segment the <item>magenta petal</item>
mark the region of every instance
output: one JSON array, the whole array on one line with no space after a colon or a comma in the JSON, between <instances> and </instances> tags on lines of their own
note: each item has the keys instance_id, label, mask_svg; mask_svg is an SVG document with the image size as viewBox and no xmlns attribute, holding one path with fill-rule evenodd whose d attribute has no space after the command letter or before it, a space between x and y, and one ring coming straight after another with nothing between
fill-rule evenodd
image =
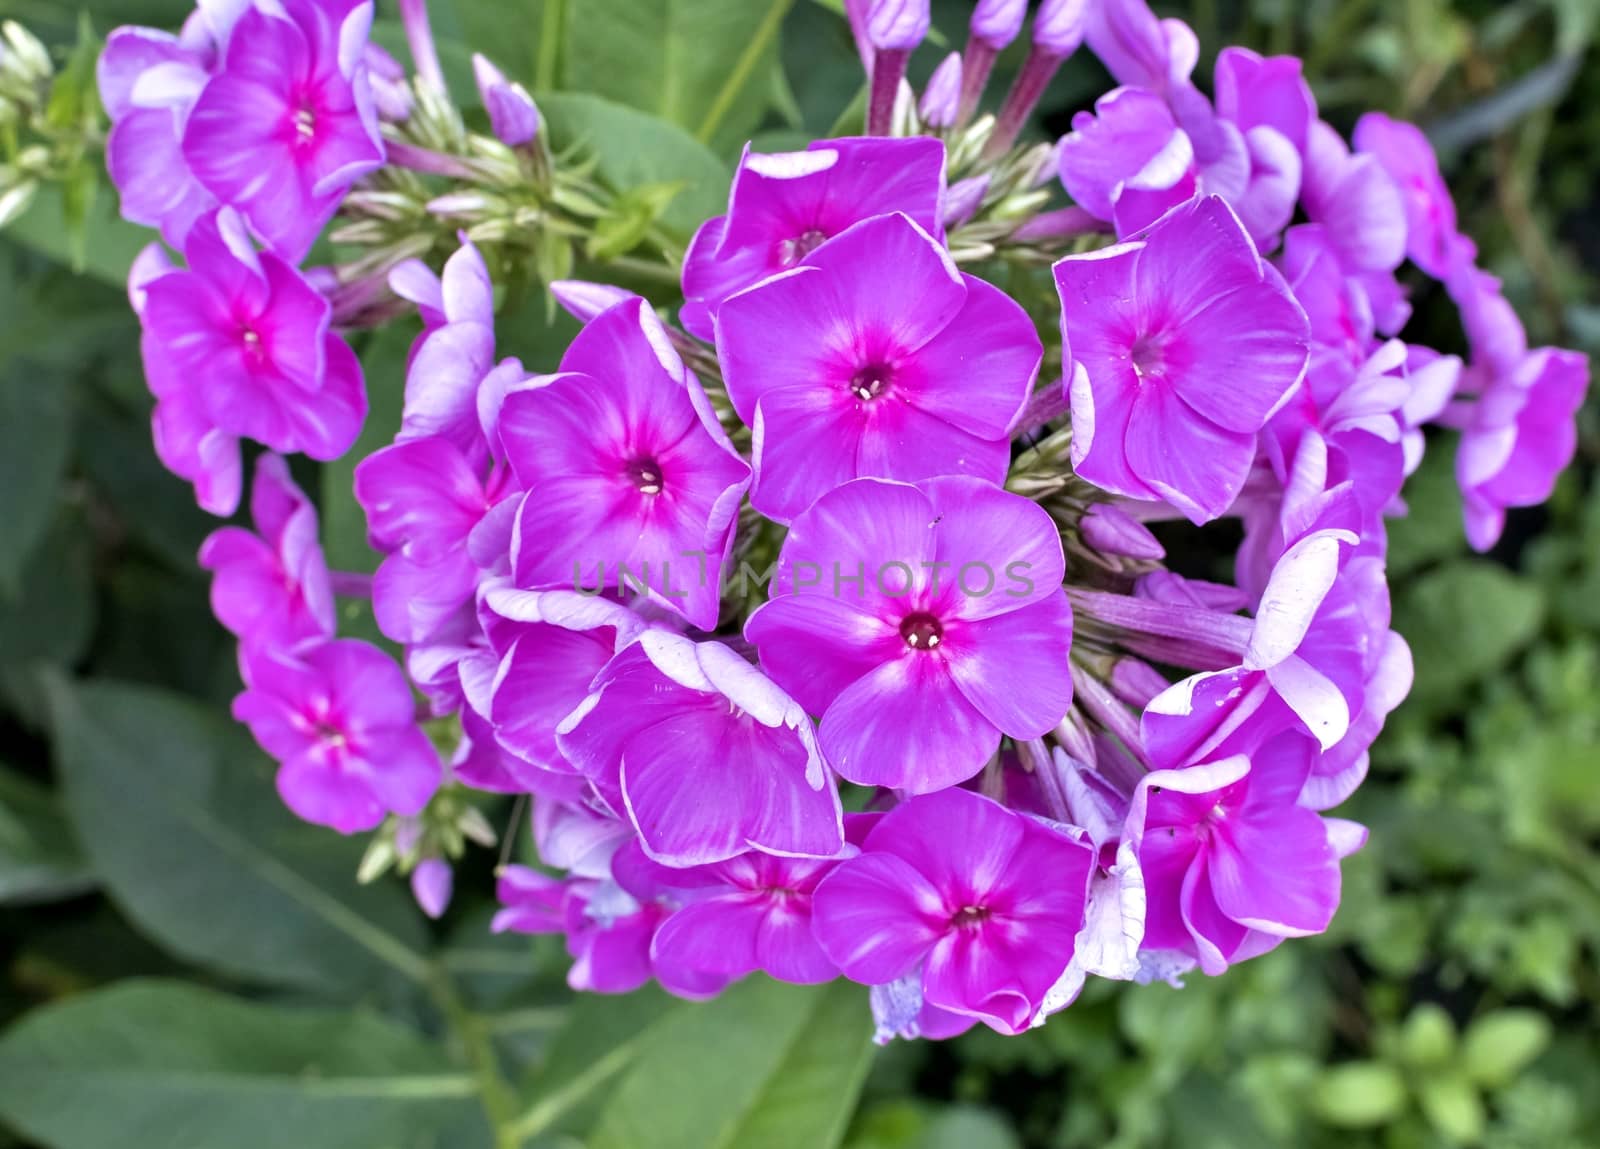
<instances>
[{"instance_id":1,"label":"magenta petal","mask_svg":"<svg viewBox=\"0 0 1600 1149\"><path fill-rule=\"evenodd\" d=\"M897 660L884 663L842 692L823 714L818 738L825 756L842 777L859 784L885 786L921 794L958 784L977 773L999 746L1001 732L964 697L939 655L929 652L909 652Z\"/></svg>"},{"instance_id":2,"label":"magenta petal","mask_svg":"<svg viewBox=\"0 0 1600 1149\"><path fill-rule=\"evenodd\" d=\"M860 475L857 465L858 450L867 423L856 410L861 406L840 395L818 387L792 387L766 391L756 406L753 428L754 485L751 496L753 505L764 514L779 521L790 521L822 494Z\"/></svg>"},{"instance_id":3,"label":"magenta petal","mask_svg":"<svg viewBox=\"0 0 1600 1149\"><path fill-rule=\"evenodd\" d=\"M1244 482L1255 453L1255 435L1224 430L1193 411L1167 387L1154 385L1140 389L1132 407L1125 443L1128 465L1135 474L1197 525L1216 518L1228 510Z\"/></svg>"},{"instance_id":4,"label":"magenta petal","mask_svg":"<svg viewBox=\"0 0 1600 1149\"><path fill-rule=\"evenodd\" d=\"M872 615L887 617L896 611L893 592L899 590L904 580L893 564L902 564L920 577L926 563L934 557L934 528L937 515L926 493L908 484L863 478L841 486L821 497L794 521L785 540L771 594L829 595Z\"/></svg>"},{"instance_id":5,"label":"magenta petal","mask_svg":"<svg viewBox=\"0 0 1600 1149\"><path fill-rule=\"evenodd\" d=\"M941 895L914 867L891 854L867 854L844 862L818 886L813 898L813 933L824 952L850 979L869 984L891 983L915 969L940 936L945 916Z\"/></svg>"},{"instance_id":6,"label":"magenta petal","mask_svg":"<svg viewBox=\"0 0 1600 1149\"><path fill-rule=\"evenodd\" d=\"M363 780L328 767L312 751L284 762L277 773L276 784L280 795L290 810L305 821L331 827L346 835L376 828L388 814L384 806L374 795Z\"/></svg>"},{"instance_id":7,"label":"magenta petal","mask_svg":"<svg viewBox=\"0 0 1600 1149\"><path fill-rule=\"evenodd\" d=\"M886 622L827 594L782 596L765 603L754 612L745 627L745 636L760 651L764 669L810 713L819 714L845 689L879 665L884 650L892 651L901 641L897 631Z\"/></svg>"},{"instance_id":8,"label":"magenta petal","mask_svg":"<svg viewBox=\"0 0 1600 1149\"><path fill-rule=\"evenodd\" d=\"M981 439L1005 439L1033 389L1043 351L1035 327L1025 311L1003 291L970 275L961 276L967 290L964 305L945 328L919 349L895 380L911 405Z\"/></svg>"},{"instance_id":9,"label":"magenta petal","mask_svg":"<svg viewBox=\"0 0 1600 1149\"><path fill-rule=\"evenodd\" d=\"M1049 515L1035 502L971 478L951 477L931 480L921 486L936 513L933 528L935 562L946 564L944 583L959 592L958 616L967 619L981 619L1051 599L1063 580L1066 568L1058 531Z\"/></svg>"},{"instance_id":10,"label":"magenta petal","mask_svg":"<svg viewBox=\"0 0 1600 1149\"><path fill-rule=\"evenodd\" d=\"M1003 1033L1016 1034L1029 1027L1036 1003L1017 985L1011 972L1014 962L1022 956L999 931L976 931L958 930L945 934L929 953L922 980L927 1000L939 1007L956 1012L977 1016Z\"/></svg>"},{"instance_id":11,"label":"magenta petal","mask_svg":"<svg viewBox=\"0 0 1600 1149\"><path fill-rule=\"evenodd\" d=\"M1319 815L1296 806L1276 806L1223 823L1208 854L1208 876L1218 907L1230 918L1245 926L1278 935L1303 936L1324 931L1339 903L1340 877L1338 862Z\"/></svg>"},{"instance_id":12,"label":"magenta petal","mask_svg":"<svg viewBox=\"0 0 1600 1149\"><path fill-rule=\"evenodd\" d=\"M657 971L681 971L685 974L707 973L739 978L758 968L757 938L764 915L765 898L756 893L713 898L684 906L670 916L657 932L652 943L652 959Z\"/></svg>"},{"instance_id":13,"label":"magenta petal","mask_svg":"<svg viewBox=\"0 0 1600 1149\"><path fill-rule=\"evenodd\" d=\"M947 633L945 649L950 675L961 693L989 721L1012 738L1041 738L1065 718L1073 698L1069 658L1072 630L1072 612L1064 593L1057 586L1050 597L1013 611L951 628Z\"/></svg>"},{"instance_id":14,"label":"magenta petal","mask_svg":"<svg viewBox=\"0 0 1600 1149\"><path fill-rule=\"evenodd\" d=\"M1186 873L1180 894L1180 906L1183 922L1189 933L1193 949L1197 954L1201 968L1208 976L1217 976L1226 970L1230 962L1242 959L1241 951L1251 934L1249 928L1227 917L1217 904L1206 867L1194 864Z\"/></svg>"},{"instance_id":15,"label":"magenta petal","mask_svg":"<svg viewBox=\"0 0 1600 1149\"><path fill-rule=\"evenodd\" d=\"M920 796L890 811L871 830L861 845L870 854L888 853L909 863L940 892L944 907L983 904L1007 881L1014 855L1025 838L1024 822L997 802L966 791L950 789Z\"/></svg>"}]
</instances>

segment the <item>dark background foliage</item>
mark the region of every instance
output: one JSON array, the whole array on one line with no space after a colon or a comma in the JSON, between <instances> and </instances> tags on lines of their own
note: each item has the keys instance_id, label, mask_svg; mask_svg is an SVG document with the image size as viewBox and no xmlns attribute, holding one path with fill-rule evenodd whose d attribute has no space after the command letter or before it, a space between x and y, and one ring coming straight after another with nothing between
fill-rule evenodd
<instances>
[{"instance_id":1,"label":"dark background foliage","mask_svg":"<svg viewBox=\"0 0 1600 1149\"><path fill-rule=\"evenodd\" d=\"M1584 1149L1600 1140L1600 427L1591 401L1578 461L1547 508L1515 515L1502 546L1482 559L1465 553L1444 437L1406 491L1413 515L1392 532L1396 623L1416 650L1418 687L1375 749L1373 776L1344 812L1372 827L1372 844L1346 865L1344 905L1330 932L1178 991L1098 983L1045 1029L1008 1040L980 1030L955 1042L902 1044L868 1055L864 995L848 986L799 992L752 979L709 1006L681 1006L657 994L572 1000L559 946L488 935L492 856L469 861L445 921L427 925L395 882L354 883L361 844L296 824L271 794L270 767L225 717L238 678L193 557L211 523L152 456L134 323L119 282L144 236L115 220L114 193L84 175L65 195L49 189L0 239L0 1026L0 1147L208 1149L553 1145L901 1149L1313 1147ZM1304 55L1325 116L1343 129L1373 106L1421 122L1438 145L1464 219L1538 341L1600 350L1600 79L1597 0L1196 0L1156 6L1193 22L1209 55L1227 42ZM739 145L775 150L824 134L858 102L860 71L836 4L815 0L434 0L456 94L468 97L467 44L534 86L558 139L587 136L614 187L682 183L664 224L683 231L718 208ZM370 565L344 465L296 466L302 482L319 491L335 565ZM534 294L502 313L502 349L549 370L572 330ZM393 431L407 331L364 340L377 443ZM73 2L0 0L0 13L32 27L70 71L81 15ZM1055 134L1108 83L1086 56L1064 68L1042 110ZM185 0L92 0L85 15L99 35L120 23L178 24ZM1418 281L1415 338L1460 351L1460 330L1439 292ZM968 4L939 0L934 15L947 49L960 46ZM393 10L380 2L379 39L401 45ZM925 76L942 50L932 43L913 62Z\"/></svg>"}]
</instances>

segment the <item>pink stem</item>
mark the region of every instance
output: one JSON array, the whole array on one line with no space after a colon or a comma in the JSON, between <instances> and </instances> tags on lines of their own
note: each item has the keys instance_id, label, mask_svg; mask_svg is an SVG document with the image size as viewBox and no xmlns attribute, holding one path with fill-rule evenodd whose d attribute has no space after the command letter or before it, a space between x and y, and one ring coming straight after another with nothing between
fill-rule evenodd
<instances>
[{"instance_id":1,"label":"pink stem","mask_svg":"<svg viewBox=\"0 0 1600 1149\"><path fill-rule=\"evenodd\" d=\"M969 39L965 48L962 64L962 75L963 83L956 123L957 129L968 123L977 108L990 76L996 55L995 50L977 39Z\"/></svg>"},{"instance_id":2,"label":"pink stem","mask_svg":"<svg viewBox=\"0 0 1600 1149\"><path fill-rule=\"evenodd\" d=\"M422 173L440 175L463 180L475 180L478 174L458 158L417 146L391 140L385 141L387 161L393 165Z\"/></svg>"},{"instance_id":3,"label":"pink stem","mask_svg":"<svg viewBox=\"0 0 1600 1149\"><path fill-rule=\"evenodd\" d=\"M904 50L879 49L876 53L873 61L866 131L870 136L885 136L890 134L901 81L905 75L910 53Z\"/></svg>"},{"instance_id":4,"label":"pink stem","mask_svg":"<svg viewBox=\"0 0 1600 1149\"><path fill-rule=\"evenodd\" d=\"M347 598L369 599L372 593L373 575L364 573L339 571L329 571L330 582L333 592L337 596Z\"/></svg>"},{"instance_id":5,"label":"pink stem","mask_svg":"<svg viewBox=\"0 0 1600 1149\"><path fill-rule=\"evenodd\" d=\"M985 155L991 158L1001 155L1011 148L1064 58L1035 44L1031 48L1023 67L1007 96L997 119L994 131L985 149Z\"/></svg>"},{"instance_id":6,"label":"pink stem","mask_svg":"<svg viewBox=\"0 0 1600 1149\"><path fill-rule=\"evenodd\" d=\"M413 62L419 77L423 84L440 94L446 94L447 90L429 21L426 0L398 0L402 20Z\"/></svg>"},{"instance_id":7,"label":"pink stem","mask_svg":"<svg viewBox=\"0 0 1600 1149\"><path fill-rule=\"evenodd\" d=\"M1034 391L1014 427L1013 436L1025 435L1038 430L1050 422L1070 413L1070 396L1063 380L1058 380Z\"/></svg>"},{"instance_id":8,"label":"pink stem","mask_svg":"<svg viewBox=\"0 0 1600 1149\"><path fill-rule=\"evenodd\" d=\"M1132 756L1148 770L1148 762L1142 742L1138 718L1095 677L1074 662L1071 668L1074 696L1078 705L1107 731L1120 741Z\"/></svg>"}]
</instances>

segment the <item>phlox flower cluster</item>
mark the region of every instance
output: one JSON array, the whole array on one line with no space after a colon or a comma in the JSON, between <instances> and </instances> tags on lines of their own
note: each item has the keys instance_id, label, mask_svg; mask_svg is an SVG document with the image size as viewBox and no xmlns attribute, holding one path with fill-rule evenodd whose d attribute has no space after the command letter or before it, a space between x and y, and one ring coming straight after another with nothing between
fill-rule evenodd
<instances>
[{"instance_id":1,"label":"phlox flower cluster","mask_svg":"<svg viewBox=\"0 0 1600 1149\"><path fill-rule=\"evenodd\" d=\"M443 91L411 4L417 82L364 42L371 5L339 0L204 4L179 37L126 28L112 37L101 72L125 214L161 229L183 265L152 247L132 277L161 458L219 515L240 501L243 440L259 443L247 526L222 527L202 550L218 618L240 638L239 718L278 762L283 799L302 817L347 833L378 828L431 914L449 902L451 841L438 822L469 793L530 795L537 866L502 867L495 929L565 936L574 988L623 993L649 980L696 999L756 971L799 984L846 977L869 986L879 1037L947 1037L979 1023L1013 1034L1070 1005L1090 975L1138 982L1210 974L1327 927L1340 901L1340 862L1366 841L1363 827L1330 814L1364 779L1371 744L1412 683L1411 653L1389 622L1387 530L1405 528L1401 484L1451 427L1470 542L1492 547L1510 509L1540 503L1570 458L1589 365L1576 352L1534 347L1464 235L1428 142L1416 128L1373 113L1347 142L1322 120L1298 59L1223 49L1209 96L1191 81L1200 49L1191 30L1134 0L1046 0L1034 14L1025 66L994 116L976 115L994 57L1024 32L1027 4L987 0L918 100L903 75L929 24L926 0L847 2L869 80L868 135L740 158L724 215L704 222L684 255L676 310L608 285L559 280L549 290L584 326L556 364L497 358L492 263L466 238L441 264L397 258L365 289L420 314L398 435L355 466L354 492L381 563L369 581L326 568L314 510L282 456L334 459L352 446L365 416L360 367L333 320L338 289L296 266L345 193L386 161L374 91L403 119L407 96ZM1044 86L1084 46L1117 82L1052 150L1015 145ZM1241 525L1233 583L1198 582L1167 567L1161 522ZM1404 341L1409 290L1423 276L1439 281L1462 312L1465 359ZM526 147L542 123L527 94L484 61L477 74L496 136ZM985 277L983 255L1004 243L1049 260L1054 298L1015 298ZM336 636L334 595L365 595L405 669L374 645ZM1041 174L1071 205L1042 211Z\"/></svg>"}]
</instances>

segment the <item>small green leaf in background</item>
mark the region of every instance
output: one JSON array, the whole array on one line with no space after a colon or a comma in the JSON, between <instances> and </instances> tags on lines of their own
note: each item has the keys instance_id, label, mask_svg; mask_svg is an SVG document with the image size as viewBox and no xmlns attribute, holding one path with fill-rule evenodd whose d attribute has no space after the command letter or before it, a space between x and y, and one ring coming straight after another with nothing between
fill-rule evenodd
<instances>
[{"instance_id":1,"label":"small green leaf in background","mask_svg":"<svg viewBox=\"0 0 1600 1149\"><path fill-rule=\"evenodd\" d=\"M93 575L93 543L83 514L70 509L59 515L27 562L14 597L0 592L0 693L12 701L25 723L36 728L43 724L33 686L33 679L41 665L68 667L83 656L93 636L97 611Z\"/></svg>"},{"instance_id":2,"label":"small green leaf in background","mask_svg":"<svg viewBox=\"0 0 1600 1149\"><path fill-rule=\"evenodd\" d=\"M1357 1061L1331 1066L1316 1084L1312 1099L1315 1112L1329 1124L1345 1128L1367 1128L1389 1123L1404 1112L1407 1099L1405 1084L1397 1070L1383 1062Z\"/></svg>"},{"instance_id":3,"label":"small green leaf in background","mask_svg":"<svg viewBox=\"0 0 1600 1149\"><path fill-rule=\"evenodd\" d=\"M47 790L0 764L0 906L47 901L75 895L92 888L95 881L81 855L71 829L54 796Z\"/></svg>"},{"instance_id":4,"label":"small green leaf in background","mask_svg":"<svg viewBox=\"0 0 1600 1149\"><path fill-rule=\"evenodd\" d=\"M649 113L682 128L722 153L739 146L761 122L771 97L771 72L777 65L779 28L793 0L583 0L567 5L563 86L594 94Z\"/></svg>"},{"instance_id":5,"label":"small green leaf in background","mask_svg":"<svg viewBox=\"0 0 1600 1149\"><path fill-rule=\"evenodd\" d=\"M382 329L367 343L361 358L370 411L357 442L346 454L321 468L321 536L329 566L338 571L368 573L374 571L382 557L368 545L366 516L354 496L354 469L359 462L392 441L401 424L409 347L421 326L415 322L399 322ZM382 643L372 612L370 599L341 599L337 601L339 635Z\"/></svg>"},{"instance_id":6,"label":"small green leaf in background","mask_svg":"<svg viewBox=\"0 0 1600 1149\"><path fill-rule=\"evenodd\" d=\"M75 246L81 242L82 258L79 270L116 288L124 288L129 269L138 253L157 238L153 233L120 219L116 194L109 187L85 207L81 223L73 223L72 210L58 186L41 187L28 210L7 226L4 235L42 254L65 263L75 262Z\"/></svg>"},{"instance_id":7,"label":"small green leaf in background","mask_svg":"<svg viewBox=\"0 0 1600 1149\"><path fill-rule=\"evenodd\" d=\"M450 1068L439 1050L410 1031L369 1013L295 1009L249 1003L180 983L130 982L41 1008L0 1040L0 1113L29 1135L57 1149L357 1149L432 1145L430 1134L471 1107L475 1082Z\"/></svg>"},{"instance_id":8,"label":"small green leaf in background","mask_svg":"<svg viewBox=\"0 0 1600 1149\"><path fill-rule=\"evenodd\" d=\"M68 461L72 415L65 381L59 372L40 369L16 359L0 360L0 598L17 595L22 569L55 515L56 495Z\"/></svg>"},{"instance_id":9,"label":"small green leaf in background","mask_svg":"<svg viewBox=\"0 0 1600 1149\"><path fill-rule=\"evenodd\" d=\"M1525 1067L1541 1055L1551 1043L1553 1026L1545 1015L1529 1009L1502 1009L1477 1018L1468 1028L1463 1049L1465 1071L1474 1082L1486 1088L1501 1088L1511 1083Z\"/></svg>"},{"instance_id":10,"label":"small green leaf in background","mask_svg":"<svg viewBox=\"0 0 1600 1149\"><path fill-rule=\"evenodd\" d=\"M1456 1045L1456 1033L1453 1021L1443 1008L1433 1003L1425 1003L1415 1008L1407 1019L1401 1034L1401 1054L1407 1064L1424 1068L1435 1067L1449 1063L1454 1057Z\"/></svg>"},{"instance_id":11,"label":"small green leaf in background","mask_svg":"<svg viewBox=\"0 0 1600 1149\"><path fill-rule=\"evenodd\" d=\"M534 95L550 128L552 146L560 150L576 145L595 158L598 177L613 190L621 192L647 184L683 184L682 190L663 211L662 222L685 242L703 220L725 212L732 167L679 127L635 109L586 93L567 92L555 93L538 92Z\"/></svg>"},{"instance_id":12,"label":"small green leaf in background","mask_svg":"<svg viewBox=\"0 0 1600 1149\"><path fill-rule=\"evenodd\" d=\"M1482 1138L1487 1120L1482 1099L1473 1084L1457 1073L1425 1077L1418 1086L1418 1098L1423 1113L1436 1130L1452 1143L1475 1144Z\"/></svg>"},{"instance_id":13,"label":"small green leaf in background","mask_svg":"<svg viewBox=\"0 0 1600 1149\"><path fill-rule=\"evenodd\" d=\"M745 1149L830 1149L839 1144L867 1067L871 1045L871 1026L864 988L842 981L819 987L796 987L754 976L728 989L714 1001L674 1012L651 1032L650 1040L612 1092L595 1133L588 1141L590 1149Z\"/></svg>"},{"instance_id":14,"label":"small green leaf in background","mask_svg":"<svg viewBox=\"0 0 1600 1149\"><path fill-rule=\"evenodd\" d=\"M369 992L387 965L415 978L423 977L420 918L406 895L392 883L357 886L354 877L363 843L302 823L283 807L270 782L270 766L242 729L210 710L164 692L103 682L73 686L58 678L48 686L57 760L71 817L98 876L131 919L176 954L231 974L269 983L355 995Z\"/></svg>"},{"instance_id":15,"label":"small green leaf in background","mask_svg":"<svg viewBox=\"0 0 1600 1149\"><path fill-rule=\"evenodd\" d=\"M1410 706L1425 708L1453 702L1460 689L1500 669L1537 634L1544 612L1543 597L1538 585L1484 560L1461 560L1433 570L1404 587L1396 604L1394 625L1412 647L1416 669L1416 681Z\"/></svg>"}]
</instances>

